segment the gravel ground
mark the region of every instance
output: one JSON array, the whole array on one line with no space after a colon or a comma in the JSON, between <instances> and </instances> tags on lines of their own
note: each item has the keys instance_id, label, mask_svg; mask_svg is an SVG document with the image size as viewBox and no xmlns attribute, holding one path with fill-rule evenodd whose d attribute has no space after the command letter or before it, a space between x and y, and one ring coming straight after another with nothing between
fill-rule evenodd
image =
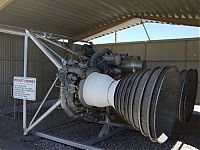
<instances>
[{"instance_id":1,"label":"gravel ground","mask_svg":"<svg viewBox=\"0 0 200 150\"><path fill-rule=\"evenodd\" d=\"M152 143L149 139L145 137L139 132L132 130L126 130L102 142L94 145L103 149L117 149L122 150L139 149L137 150L144 149L162 149L166 150L171 149L200 149L200 114L194 114L191 121L188 123L181 126L180 132L180 136L177 141L169 140L163 144ZM91 123L87 123L82 120L78 120L71 122L67 121L69 120L66 116L64 112L60 110L53 113L46 119L43 122L37 129L45 133L59 137L80 142L83 142L93 137L97 136L102 126L98 124ZM75 148L54 142L40 138L32 137L34 136L24 138L22 135L22 115L20 112L15 120L0 116L0 138L8 139L23 142L29 144L36 147L36 149L47 150L77 150Z\"/></svg>"}]
</instances>

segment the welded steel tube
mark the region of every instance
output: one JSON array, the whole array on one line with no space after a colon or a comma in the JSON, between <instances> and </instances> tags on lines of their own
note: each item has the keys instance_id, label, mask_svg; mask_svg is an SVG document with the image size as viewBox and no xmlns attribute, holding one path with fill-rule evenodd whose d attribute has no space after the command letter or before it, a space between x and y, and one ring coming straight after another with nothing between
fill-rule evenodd
<instances>
[{"instance_id":1,"label":"welded steel tube","mask_svg":"<svg viewBox=\"0 0 200 150\"><path fill-rule=\"evenodd\" d=\"M53 54L53 53L49 51L51 50L49 50L35 37L31 32L31 31L26 30L26 33L32 40L42 51L53 63L58 69L61 69L63 67L61 59L60 61L57 59L56 58Z\"/></svg>"},{"instance_id":2,"label":"welded steel tube","mask_svg":"<svg viewBox=\"0 0 200 150\"><path fill-rule=\"evenodd\" d=\"M53 111L61 104L61 101L59 100L52 106L42 115L31 125L27 128L26 133L27 133L35 127L44 119Z\"/></svg>"},{"instance_id":3,"label":"welded steel tube","mask_svg":"<svg viewBox=\"0 0 200 150\"><path fill-rule=\"evenodd\" d=\"M28 36L29 35L25 34L24 39L24 73L23 74L24 78L27 77L27 71L28 67L27 69L28 63ZM24 100L23 98L23 130L25 135L26 131L25 133L26 129L27 123L26 117L27 119L27 114L26 110L27 112L26 103L27 103L25 98Z\"/></svg>"}]
</instances>

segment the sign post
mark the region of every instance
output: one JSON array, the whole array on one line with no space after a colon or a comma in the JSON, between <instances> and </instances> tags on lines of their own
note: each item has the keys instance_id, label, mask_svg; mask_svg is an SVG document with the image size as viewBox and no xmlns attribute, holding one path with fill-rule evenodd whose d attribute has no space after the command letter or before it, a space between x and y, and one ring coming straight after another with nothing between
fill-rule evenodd
<instances>
[{"instance_id":1,"label":"sign post","mask_svg":"<svg viewBox=\"0 0 200 150\"><path fill-rule=\"evenodd\" d=\"M29 34L25 33L24 40L24 74L23 72L24 77L27 77L27 73L28 67L27 68L28 63L27 65L28 61L28 35ZM26 117L26 99L23 99L23 127L24 135L26 135L26 131L27 127L25 126L27 126Z\"/></svg>"}]
</instances>

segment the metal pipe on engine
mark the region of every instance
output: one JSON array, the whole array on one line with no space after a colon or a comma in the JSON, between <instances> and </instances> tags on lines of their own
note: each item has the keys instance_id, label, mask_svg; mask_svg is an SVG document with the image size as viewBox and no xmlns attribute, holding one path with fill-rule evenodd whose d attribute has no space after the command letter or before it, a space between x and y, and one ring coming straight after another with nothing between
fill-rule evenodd
<instances>
[{"instance_id":1,"label":"metal pipe on engine","mask_svg":"<svg viewBox=\"0 0 200 150\"><path fill-rule=\"evenodd\" d=\"M64 81L61 81L60 90L60 96L61 106L65 112L66 112L69 117L72 117L73 115L73 114L69 108L68 107L66 101L66 95L65 88L64 84L65 86Z\"/></svg>"}]
</instances>

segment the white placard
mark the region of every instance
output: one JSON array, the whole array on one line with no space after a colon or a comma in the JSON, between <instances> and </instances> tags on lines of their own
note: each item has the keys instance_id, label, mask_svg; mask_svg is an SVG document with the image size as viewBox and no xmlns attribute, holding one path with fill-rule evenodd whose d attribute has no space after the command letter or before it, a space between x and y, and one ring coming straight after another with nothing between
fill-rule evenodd
<instances>
[{"instance_id":1,"label":"white placard","mask_svg":"<svg viewBox=\"0 0 200 150\"><path fill-rule=\"evenodd\" d=\"M16 77L16 75L13 79L13 97L17 99L23 99L35 101L36 99L36 78L32 78L26 77L28 78L20 77Z\"/></svg>"}]
</instances>

